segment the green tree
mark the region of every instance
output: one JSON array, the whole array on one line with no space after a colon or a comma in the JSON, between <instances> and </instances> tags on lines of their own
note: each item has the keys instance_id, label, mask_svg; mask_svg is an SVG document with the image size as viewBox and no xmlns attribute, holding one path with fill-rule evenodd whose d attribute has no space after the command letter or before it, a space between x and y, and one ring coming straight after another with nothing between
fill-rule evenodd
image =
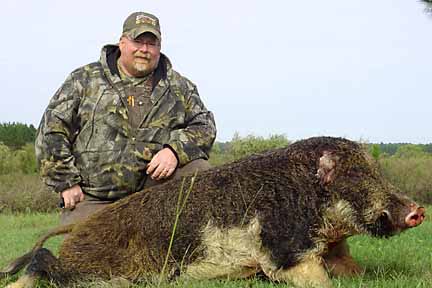
<instances>
[{"instance_id":1,"label":"green tree","mask_svg":"<svg viewBox=\"0 0 432 288\"><path fill-rule=\"evenodd\" d=\"M14 170L14 167L12 167L12 152L11 152L9 147L1 143L0 144L0 175L9 173L12 170Z\"/></svg>"},{"instance_id":2,"label":"green tree","mask_svg":"<svg viewBox=\"0 0 432 288\"><path fill-rule=\"evenodd\" d=\"M285 135L272 135L267 139L257 136L249 135L244 138L240 137L238 133L235 133L231 142L230 149L234 159L238 159L254 153L257 153L269 150L274 148L278 148L287 146L290 142Z\"/></svg>"},{"instance_id":3,"label":"green tree","mask_svg":"<svg viewBox=\"0 0 432 288\"><path fill-rule=\"evenodd\" d=\"M34 143L36 134L36 128L32 125L26 125L26 124L11 122L13 123L0 123L0 142L6 145L13 150L19 149L28 143Z\"/></svg>"},{"instance_id":4,"label":"green tree","mask_svg":"<svg viewBox=\"0 0 432 288\"><path fill-rule=\"evenodd\" d=\"M34 144L29 143L24 146L20 149L15 151L10 148L4 144L0 143L0 175L12 174L16 173L21 174L37 174L37 167L35 153L34 148Z\"/></svg>"},{"instance_id":5,"label":"green tree","mask_svg":"<svg viewBox=\"0 0 432 288\"><path fill-rule=\"evenodd\" d=\"M381 153L380 145L376 144L372 144L374 145L370 146L370 152L373 158L377 161L378 161Z\"/></svg>"},{"instance_id":6,"label":"green tree","mask_svg":"<svg viewBox=\"0 0 432 288\"><path fill-rule=\"evenodd\" d=\"M35 151L34 144L30 143L28 143L19 150L18 149L15 153L15 157L16 161L19 171L25 174L36 174L38 170L37 169L37 163L35 155Z\"/></svg>"},{"instance_id":7,"label":"green tree","mask_svg":"<svg viewBox=\"0 0 432 288\"><path fill-rule=\"evenodd\" d=\"M428 153L432 153L432 144L425 144L423 150L424 148L424 151Z\"/></svg>"},{"instance_id":8,"label":"green tree","mask_svg":"<svg viewBox=\"0 0 432 288\"><path fill-rule=\"evenodd\" d=\"M272 135L268 138L251 135L245 137L241 137L237 131L230 142L215 142L212 149L210 156L210 163L215 166L230 162L247 156L254 153L258 153L275 148L286 147L290 142L285 135Z\"/></svg>"},{"instance_id":9,"label":"green tree","mask_svg":"<svg viewBox=\"0 0 432 288\"><path fill-rule=\"evenodd\" d=\"M394 156L400 158L418 158L423 157L428 155L422 148L421 146L413 144L405 144L407 145L400 146L396 152Z\"/></svg>"}]
</instances>

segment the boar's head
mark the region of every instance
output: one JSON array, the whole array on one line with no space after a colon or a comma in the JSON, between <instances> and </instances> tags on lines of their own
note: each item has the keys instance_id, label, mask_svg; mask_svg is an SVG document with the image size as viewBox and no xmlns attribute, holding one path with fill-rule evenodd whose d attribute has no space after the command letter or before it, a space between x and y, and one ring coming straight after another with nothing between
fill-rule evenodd
<instances>
[{"instance_id":1,"label":"boar's head","mask_svg":"<svg viewBox=\"0 0 432 288\"><path fill-rule=\"evenodd\" d=\"M328 192L333 203L344 201L348 203L352 209L353 218L358 229L357 233L367 233L376 236L387 237L421 224L425 217L425 208L418 205L407 197L400 194L397 188L390 184L381 174L376 162L360 144L345 139L332 138L327 144L318 149L317 171L316 175L322 188Z\"/></svg>"},{"instance_id":2,"label":"boar's head","mask_svg":"<svg viewBox=\"0 0 432 288\"><path fill-rule=\"evenodd\" d=\"M368 226L368 229L372 235L385 237L394 235L409 228L415 227L421 224L425 217L425 207L419 207L417 204L407 197L398 193L391 193L388 198L387 205L375 222Z\"/></svg>"}]
</instances>

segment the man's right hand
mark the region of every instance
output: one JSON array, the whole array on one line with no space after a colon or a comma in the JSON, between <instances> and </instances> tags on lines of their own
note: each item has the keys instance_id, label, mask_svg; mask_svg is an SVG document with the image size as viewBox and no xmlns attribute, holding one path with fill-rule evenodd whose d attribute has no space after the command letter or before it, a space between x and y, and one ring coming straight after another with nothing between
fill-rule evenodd
<instances>
[{"instance_id":1,"label":"man's right hand","mask_svg":"<svg viewBox=\"0 0 432 288\"><path fill-rule=\"evenodd\" d=\"M84 194L78 184L77 184L60 193L64 201L64 208L69 209L73 209L77 203L78 203L84 200Z\"/></svg>"}]
</instances>

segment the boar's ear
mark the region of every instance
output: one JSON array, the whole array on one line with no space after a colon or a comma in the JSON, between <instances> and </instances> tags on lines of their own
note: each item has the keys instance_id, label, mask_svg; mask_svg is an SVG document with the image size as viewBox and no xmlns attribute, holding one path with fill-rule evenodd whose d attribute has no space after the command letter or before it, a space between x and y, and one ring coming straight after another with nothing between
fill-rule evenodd
<instances>
[{"instance_id":1,"label":"boar's ear","mask_svg":"<svg viewBox=\"0 0 432 288\"><path fill-rule=\"evenodd\" d=\"M319 162L316 176L320 181L320 185L326 185L332 182L335 178L335 169L338 158L338 157L331 152L327 151L324 151L322 156L319 158Z\"/></svg>"}]
</instances>

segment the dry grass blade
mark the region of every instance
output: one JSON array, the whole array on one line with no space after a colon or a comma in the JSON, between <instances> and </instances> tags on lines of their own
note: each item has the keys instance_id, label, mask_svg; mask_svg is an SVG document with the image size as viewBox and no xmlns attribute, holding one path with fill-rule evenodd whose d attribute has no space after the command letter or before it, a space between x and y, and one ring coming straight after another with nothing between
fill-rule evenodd
<instances>
[{"instance_id":1,"label":"dry grass blade","mask_svg":"<svg viewBox=\"0 0 432 288\"><path fill-rule=\"evenodd\" d=\"M165 277L166 270L171 252L172 247L177 227L178 222L180 218L180 216L186 204L193 187L197 173L196 173L191 177L191 181L188 189L183 197L184 188L186 177L184 178L183 179L179 192L178 200L176 206L176 216L175 220L171 234L170 240L166 257L159 277L158 286L159 288Z\"/></svg>"}]
</instances>

